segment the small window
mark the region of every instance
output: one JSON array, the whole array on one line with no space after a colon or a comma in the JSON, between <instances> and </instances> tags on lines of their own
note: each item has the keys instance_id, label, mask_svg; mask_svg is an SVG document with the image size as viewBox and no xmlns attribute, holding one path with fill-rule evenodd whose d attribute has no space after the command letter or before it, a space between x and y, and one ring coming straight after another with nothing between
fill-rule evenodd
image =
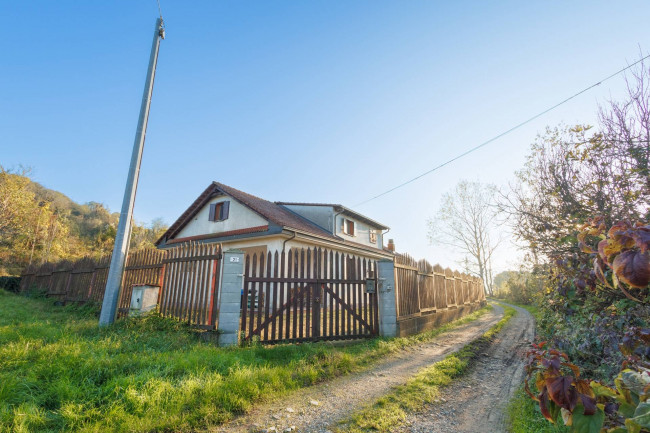
<instances>
[{"instance_id":1,"label":"small window","mask_svg":"<svg viewBox=\"0 0 650 433\"><path fill-rule=\"evenodd\" d=\"M209 221L222 221L228 219L229 213L229 201L223 201L225 202L214 203L210 205Z\"/></svg>"},{"instance_id":2,"label":"small window","mask_svg":"<svg viewBox=\"0 0 650 433\"><path fill-rule=\"evenodd\" d=\"M355 226L355 222L351 220L345 219L343 219L342 228L342 232L350 236L356 236Z\"/></svg>"},{"instance_id":3,"label":"small window","mask_svg":"<svg viewBox=\"0 0 650 433\"><path fill-rule=\"evenodd\" d=\"M376 243L377 241L377 234L375 230L374 229L370 229L369 234L369 239L370 243Z\"/></svg>"}]
</instances>

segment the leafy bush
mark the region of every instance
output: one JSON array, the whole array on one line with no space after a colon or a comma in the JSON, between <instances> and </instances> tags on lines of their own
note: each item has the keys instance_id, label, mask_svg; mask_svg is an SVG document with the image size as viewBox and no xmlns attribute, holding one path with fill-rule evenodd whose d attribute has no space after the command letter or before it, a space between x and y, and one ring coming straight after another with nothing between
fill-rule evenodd
<instances>
[{"instance_id":1,"label":"leafy bush","mask_svg":"<svg viewBox=\"0 0 650 433\"><path fill-rule=\"evenodd\" d=\"M566 354L554 349L544 350L545 343L541 343L528 352L527 379L525 385L526 392L537 401L544 417L555 424L562 420L565 425L570 427L570 432L589 433L607 432L612 433L628 433L650 432L650 361L650 330L633 329L627 333L620 348L626 359L621 370L614 381L616 387L610 387L600 382L587 380L580 377L580 368L571 362ZM539 394L534 395L529 387L532 381Z\"/></svg>"},{"instance_id":2,"label":"leafy bush","mask_svg":"<svg viewBox=\"0 0 650 433\"><path fill-rule=\"evenodd\" d=\"M18 293L20 288L20 282L21 278L12 276L0 276L0 289L4 289L14 293Z\"/></svg>"}]
</instances>

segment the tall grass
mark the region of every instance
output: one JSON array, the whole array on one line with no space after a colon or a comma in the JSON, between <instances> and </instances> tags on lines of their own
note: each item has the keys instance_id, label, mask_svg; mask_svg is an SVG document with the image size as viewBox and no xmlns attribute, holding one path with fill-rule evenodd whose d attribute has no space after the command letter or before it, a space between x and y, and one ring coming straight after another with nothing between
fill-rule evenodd
<instances>
[{"instance_id":1,"label":"tall grass","mask_svg":"<svg viewBox=\"0 0 650 433\"><path fill-rule=\"evenodd\" d=\"M85 307L54 307L50 300L27 298L0 290L0 431L23 432L39 431L132 432L195 430L221 423L248 410L252 404L273 399L292 390L363 368L385 355L434 336L461 323L469 322L487 311L483 309L453 324L448 324L437 330L411 338L375 339L347 345L322 343L267 347L221 348L202 341L192 329L180 323L155 316L124 320L105 328L97 328L97 310Z\"/></svg>"}]
</instances>

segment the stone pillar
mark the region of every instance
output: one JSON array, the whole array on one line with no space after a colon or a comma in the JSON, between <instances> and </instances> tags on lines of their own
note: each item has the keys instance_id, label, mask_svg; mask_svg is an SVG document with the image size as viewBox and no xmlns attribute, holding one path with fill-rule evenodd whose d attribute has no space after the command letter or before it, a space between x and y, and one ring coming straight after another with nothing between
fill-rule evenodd
<instances>
[{"instance_id":1,"label":"stone pillar","mask_svg":"<svg viewBox=\"0 0 650 433\"><path fill-rule=\"evenodd\" d=\"M243 251L239 250L229 250L224 252L222 262L222 273L220 289L221 293L220 298L218 314L218 330L221 331L219 338L219 346L226 346L237 345L239 342L239 336L241 305L241 295L243 287L244 255Z\"/></svg>"},{"instance_id":2,"label":"stone pillar","mask_svg":"<svg viewBox=\"0 0 650 433\"><path fill-rule=\"evenodd\" d=\"M385 259L377 262L378 278L378 295L379 317L379 332L380 336L391 337L397 336L397 313L395 287L395 282L394 261Z\"/></svg>"}]
</instances>

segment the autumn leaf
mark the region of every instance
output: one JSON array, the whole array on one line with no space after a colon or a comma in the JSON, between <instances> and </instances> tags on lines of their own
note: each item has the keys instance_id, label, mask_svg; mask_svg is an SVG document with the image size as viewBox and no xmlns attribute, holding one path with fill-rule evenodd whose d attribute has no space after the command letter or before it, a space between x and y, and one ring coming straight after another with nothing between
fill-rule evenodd
<instances>
[{"instance_id":1,"label":"autumn leaf","mask_svg":"<svg viewBox=\"0 0 650 433\"><path fill-rule=\"evenodd\" d=\"M548 390L549 397L559 406L571 411L576 407L578 395L575 388L572 386L574 379L568 376L561 376L559 377L546 379L546 387Z\"/></svg>"},{"instance_id":2,"label":"autumn leaf","mask_svg":"<svg viewBox=\"0 0 650 433\"><path fill-rule=\"evenodd\" d=\"M617 275L619 279L632 287L639 288L647 287L650 282L650 257L648 252L643 253L638 251L629 250L623 252L616 257L613 263L612 268Z\"/></svg>"}]
</instances>

